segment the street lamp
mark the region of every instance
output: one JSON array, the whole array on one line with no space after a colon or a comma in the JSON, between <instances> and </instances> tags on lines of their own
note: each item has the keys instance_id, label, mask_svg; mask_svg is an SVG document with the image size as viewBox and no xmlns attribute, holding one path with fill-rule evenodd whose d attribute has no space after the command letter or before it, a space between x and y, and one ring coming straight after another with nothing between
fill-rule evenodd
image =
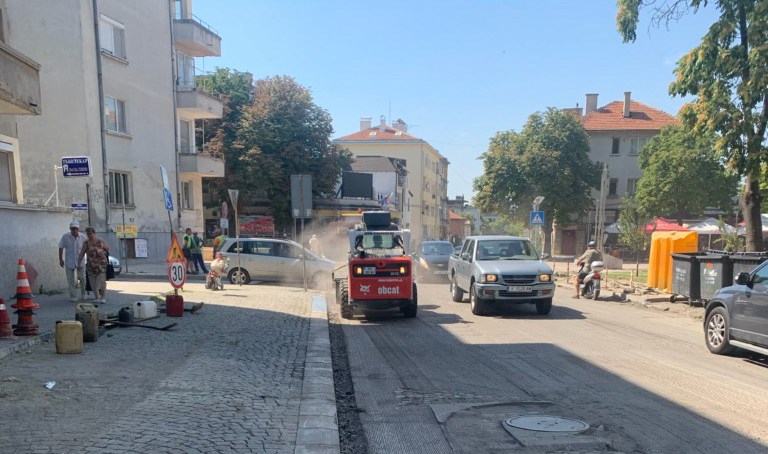
<instances>
[{"instance_id":1,"label":"street lamp","mask_svg":"<svg viewBox=\"0 0 768 454\"><path fill-rule=\"evenodd\" d=\"M541 196L538 196L534 199L533 204L532 211L539 211L539 205L544 201L545 197ZM535 248L537 244L536 238L536 234L537 226L531 226L532 230L533 241L534 247Z\"/></svg>"}]
</instances>

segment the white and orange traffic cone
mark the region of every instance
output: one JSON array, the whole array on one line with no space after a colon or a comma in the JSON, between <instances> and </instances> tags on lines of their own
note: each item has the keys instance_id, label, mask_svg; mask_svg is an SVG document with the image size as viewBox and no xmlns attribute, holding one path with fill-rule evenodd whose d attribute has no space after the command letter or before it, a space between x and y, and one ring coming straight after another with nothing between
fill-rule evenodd
<instances>
[{"instance_id":1,"label":"white and orange traffic cone","mask_svg":"<svg viewBox=\"0 0 768 454\"><path fill-rule=\"evenodd\" d=\"M18 301L10 307L17 309L14 313L18 314L18 322L13 332L16 336L33 336L39 334L38 327L33 320L34 310L40 306L32 301L32 295L23 259L19 259L19 268L17 278L17 292L14 298Z\"/></svg>"},{"instance_id":2,"label":"white and orange traffic cone","mask_svg":"<svg viewBox=\"0 0 768 454\"><path fill-rule=\"evenodd\" d=\"M3 299L0 297L0 339L14 339L12 327L9 315Z\"/></svg>"}]
</instances>

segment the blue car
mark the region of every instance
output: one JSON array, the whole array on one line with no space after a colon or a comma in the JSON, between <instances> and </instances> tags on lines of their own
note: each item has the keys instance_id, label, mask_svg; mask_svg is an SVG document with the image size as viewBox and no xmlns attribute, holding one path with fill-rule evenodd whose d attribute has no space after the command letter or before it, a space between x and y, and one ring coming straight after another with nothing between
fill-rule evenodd
<instances>
[{"instance_id":1,"label":"blue car","mask_svg":"<svg viewBox=\"0 0 768 454\"><path fill-rule=\"evenodd\" d=\"M706 345L711 352L717 354L728 354L739 348L762 354L768 356L768 261L749 273L741 273L736 277L734 285L720 289L712 300L707 304L704 325Z\"/></svg>"}]
</instances>

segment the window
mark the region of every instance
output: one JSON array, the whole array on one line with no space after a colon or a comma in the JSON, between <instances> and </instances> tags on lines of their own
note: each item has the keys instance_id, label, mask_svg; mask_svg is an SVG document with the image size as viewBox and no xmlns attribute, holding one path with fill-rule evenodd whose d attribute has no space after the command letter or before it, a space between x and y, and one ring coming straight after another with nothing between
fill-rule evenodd
<instances>
[{"instance_id":1,"label":"window","mask_svg":"<svg viewBox=\"0 0 768 454\"><path fill-rule=\"evenodd\" d=\"M13 188L12 184L13 168L12 153L14 148L13 148L12 144L5 142L0 142L0 201L13 202Z\"/></svg>"},{"instance_id":2,"label":"window","mask_svg":"<svg viewBox=\"0 0 768 454\"><path fill-rule=\"evenodd\" d=\"M246 254L269 256L274 256L275 242L269 241L240 240L240 252ZM238 243L236 240L230 247L227 252L232 252L234 253L238 251Z\"/></svg>"},{"instance_id":3,"label":"window","mask_svg":"<svg viewBox=\"0 0 768 454\"><path fill-rule=\"evenodd\" d=\"M121 205L124 204L128 205L132 203L131 175L129 173L116 171L109 171L109 203Z\"/></svg>"},{"instance_id":4,"label":"window","mask_svg":"<svg viewBox=\"0 0 768 454\"><path fill-rule=\"evenodd\" d=\"M192 182L182 182L182 210L193 210L194 206L192 198Z\"/></svg>"},{"instance_id":5,"label":"window","mask_svg":"<svg viewBox=\"0 0 768 454\"><path fill-rule=\"evenodd\" d=\"M649 139L645 138L639 139L641 138L631 138L630 141L630 150L629 155L637 155L644 146L645 146Z\"/></svg>"},{"instance_id":6,"label":"window","mask_svg":"<svg viewBox=\"0 0 768 454\"><path fill-rule=\"evenodd\" d=\"M620 138L616 137L613 137L615 138L612 138L612 146L611 155L619 155Z\"/></svg>"},{"instance_id":7,"label":"window","mask_svg":"<svg viewBox=\"0 0 768 454\"><path fill-rule=\"evenodd\" d=\"M180 0L175 0L175 19L179 20L183 18L183 10L182 1Z\"/></svg>"},{"instance_id":8,"label":"window","mask_svg":"<svg viewBox=\"0 0 768 454\"><path fill-rule=\"evenodd\" d=\"M612 178L609 182L609 188L608 195L611 196L616 196L617 194L618 179L616 178Z\"/></svg>"},{"instance_id":9,"label":"window","mask_svg":"<svg viewBox=\"0 0 768 454\"><path fill-rule=\"evenodd\" d=\"M104 96L105 114L105 126L108 131L118 132L127 134L125 101L109 96Z\"/></svg>"},{"instance_id":10,"label":"window","mask_svg":"<svg viewBox=\"0 0 768 454\"><path fill-rule=\"evenodd\" d=\"M768 266L765 266L756 271L752 277L752 283L758 284L762 284L768 281Z\"/></svg>"},{"instance_id":11,"label":"window","mask_svg":"<svg viewBox=\"0 0 768 454\"><path fill-rule=\"evenodd\" d=\"M180 149L182 153L193 153L194 151L190 143L190 122L185 120L180 120Z\"/></svg>"},{"instance_id":12,"label":"window","mask_svg":"<svg viewBox=\"0 0 768 454\"><path fill-rule=\"evenodd\" d=\"M124 59L126 58L124 31L124 25L106 16L101 15L99 30L100 43L102 51L119 58Z\"/></svg>"},{"instance_id":13,"label":"window","mask_svg":"<svg viewBox=\"0 0 768 454\"><path fill-rule=\"evenodd\" d=\"M637 188L639 180L640 179L628 179L627 189L627 193L631 196L634 196L637 192Z\"/></svg>"},{"instance_id":14,"label":"window","mask_svg":"<svg viewBox=\"0 0 768 454\"><path fill-rule=\"evenodd\" d=\"M186 55L180 52L177 52L177 69L178 85L192 90L196 86L195 77L195 67L194 58Z\"/></svg>"}]
</instances>

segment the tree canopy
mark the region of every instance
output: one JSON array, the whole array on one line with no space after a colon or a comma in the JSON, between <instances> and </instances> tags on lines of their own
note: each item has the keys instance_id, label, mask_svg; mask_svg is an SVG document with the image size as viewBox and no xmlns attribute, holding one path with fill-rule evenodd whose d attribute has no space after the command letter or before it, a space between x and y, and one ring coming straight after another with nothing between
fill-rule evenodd
<instances>
[{"instance_id":1,"label":"tree canopy","mask_svg":"<svg viewBox=\"0 0 768 454\"><path fill-rule=\"evenodd\" d=\"M718 154L714 150L714 139L711 134L695 134L684 125L672 125L666 127L640 150L638 162L644 176L639 182L636 196L638 207L644 212L654 217L667 217L675 219L682 225L684 217L689 215L696 216L702 215L707 208L714 208L730 214L733 208L733 199L738 189L738 175L727 170Z\"/></svg>"},{"instance_id":2,"label":"tree canopy","mask_svg":"<svg viewBox=\"0 0 768 454\"><path fill-rule=\"evenodd\" d=\"M593 204L589 191L598 186L600 177L600 166L589 159L589 140L579 118L555 108L550 108L545 111L532 114L520 133L513 131L499 132L490 140L489 149L479 157L484 161L484 174L474 180L475 197L474 202L481 210L496 212L503 215L517 210L526 211L536 196L545 197L540 209L545 211L545 233L551 232L553 219L560 225L571 224L571 216L585 213ZM545 236L545 252L551 252L550 234Z\"/></svg>"},{"instance_id":3,"label":"tree canopy","mask_svg":"<svg viewBox=\"0 0 768 454\"><path fill-rule=\"evenodd\" d=\"M250 194L255 190L265 191L269 202L269 207L278 226L289 224L291 219L290 204L290 174L310 174L313 178L313 193L317 196L331 194L345 166L352 162L351 153L330 141L332 133L331 118L327 111L314 104L310 91L296 82L292 77L276 76L257 81L252 85L242 77L243 73L221 70L211 79L211 87L229 97L228 109L212 140L212 146L218 146L225 154L227 161L227 175L226 184ZM250 95L243 90L245 83L249 87ZM250 199L246 197L242 203L247 203Z\"/></svg>"},{"instance_id":4,"label":"tree canopy","mask_svg":"<svg viewBox=\"0 0 768 454\"><path fill-rule=\"evenodd\" d=\"M641 9L648 8L651 12L651 23L657 25L677 20L690 11L695 12L711 3L716 6L720 14L697 46L679 60L675 69L676 79L670 84L669 91L672 96L692 95L697 97L681 110L681 117L698 133L711 132L716 134L715 148L726 157L730 166L746 177L740 204L745 216L747 239L747 250L758 251L763 249L760 209L762 198L759 187L761 167L768 159L765 140L768 121L768 0L679 0L659 2L652 0L618 0L617 27L625 43L635 40Z\"/></svg>"}]
</instances>

